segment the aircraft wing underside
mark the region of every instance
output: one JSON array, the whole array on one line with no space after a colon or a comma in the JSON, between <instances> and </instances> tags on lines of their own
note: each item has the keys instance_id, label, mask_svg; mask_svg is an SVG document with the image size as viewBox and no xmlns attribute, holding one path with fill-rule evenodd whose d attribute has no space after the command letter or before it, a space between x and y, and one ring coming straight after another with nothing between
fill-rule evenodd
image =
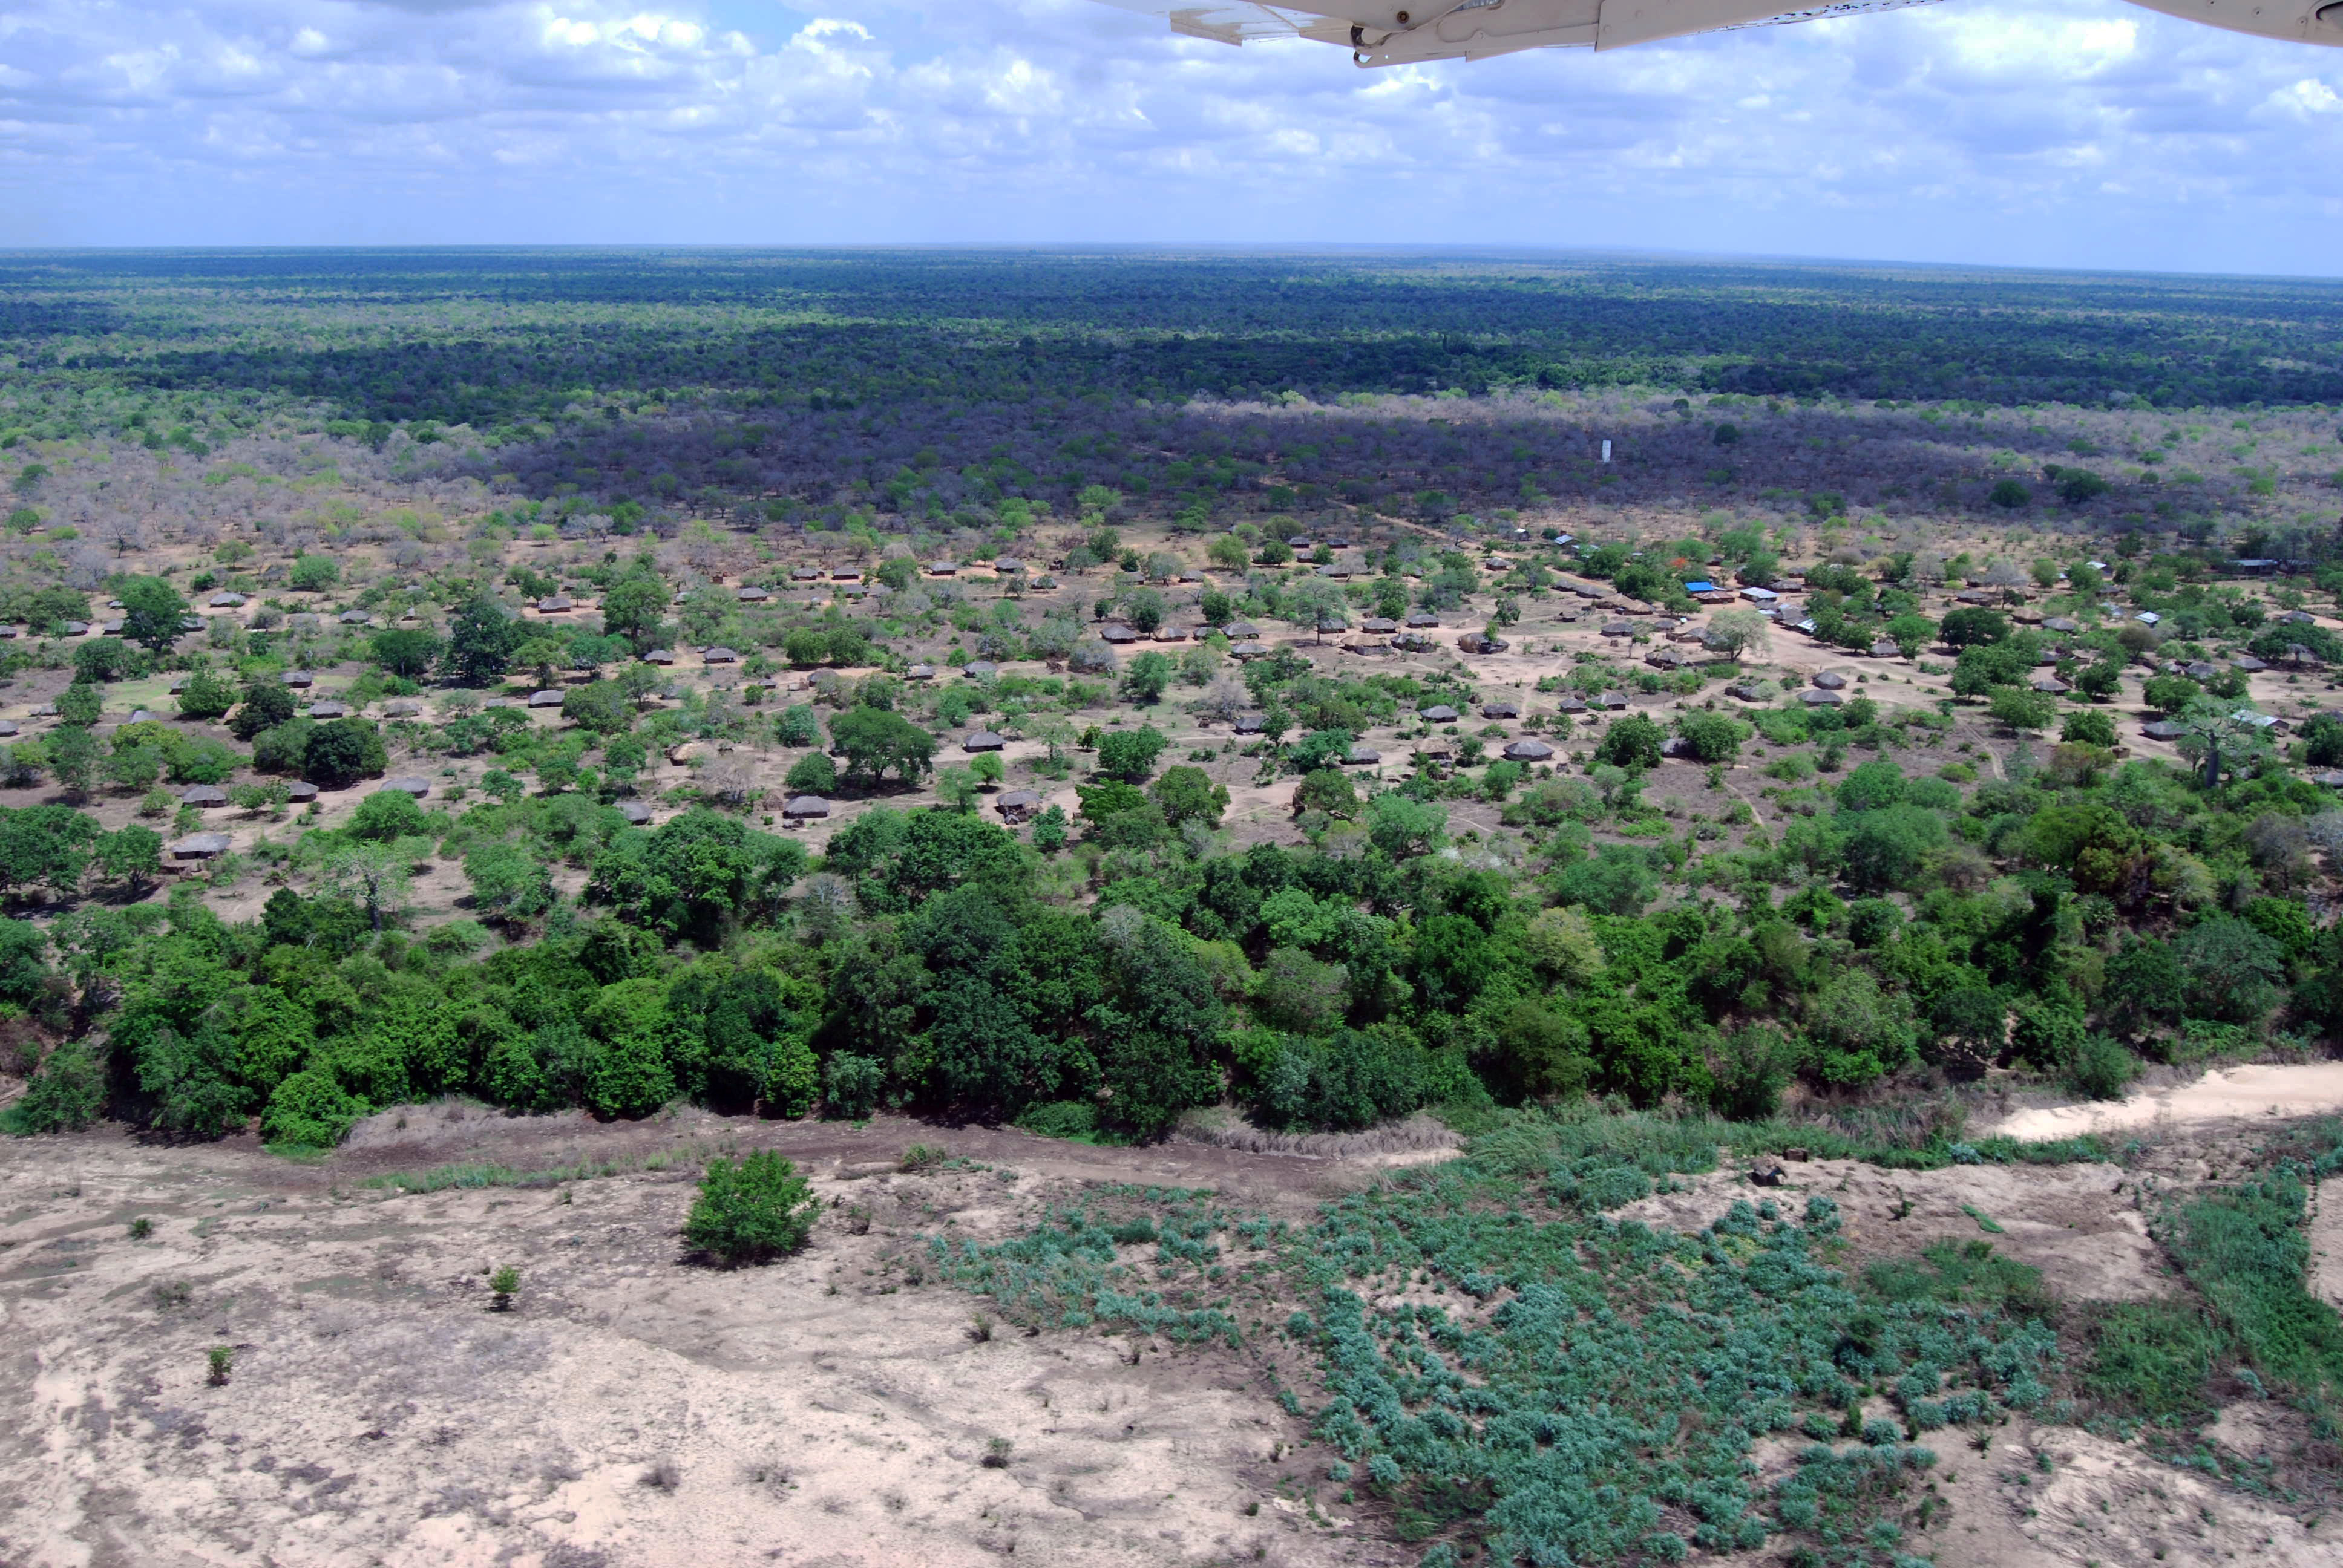
<instances>
[{"instance_id":1,"label":"aircraft wing underside","mask_svg":"<svg viewBox=\"0 0 2343 1568\"><path fill-rule=\"evenodd\" d=\"M1297 37L1349 47L1357 65L1371 67L1451 58L1479 59L1527 49L1583 46L1601 50L1703 33L1775 25L1906 8L1938 0L1840 0L1783 11L1777 0L1432 0L1421 12L1390 0L1324 0L1307 5L1235 0L1198 5L1173 0L1105 0L1121 7L1166 16L1174 33L1233 45L1267 38ZM2343 44L2343 0L2133 0L2150 8L2232 30L2324 44Z\"/></svg>"}]
</instances>

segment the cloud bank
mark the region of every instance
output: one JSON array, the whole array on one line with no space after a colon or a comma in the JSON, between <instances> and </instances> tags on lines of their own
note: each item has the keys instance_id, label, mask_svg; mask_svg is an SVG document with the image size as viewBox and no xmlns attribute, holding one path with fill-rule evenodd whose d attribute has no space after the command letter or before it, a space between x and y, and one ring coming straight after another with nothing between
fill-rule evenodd
<instances>
[{"instance_id":1,"label":"cloud bank","mask_svg":"<svg viewBox=\"0 0 2343 1568\"><path fill-rule=\"evenodd\" d=\"M2091 266L2332 274L2343 233L2343 52L2229 35L2107 0L1951 4L1618 51L1536 53L1490 62L1361 73L1340 50L1298 42L1234 48L1172 35L1159 21L1079 0L966 0L956 5L821 0L819 13L737 0L467 2L463 0L200 0L151 6L88 0L21 0L0 16L0 245L603 243L1326 242L1637 247Z\"/></svg>"}]
</instances>

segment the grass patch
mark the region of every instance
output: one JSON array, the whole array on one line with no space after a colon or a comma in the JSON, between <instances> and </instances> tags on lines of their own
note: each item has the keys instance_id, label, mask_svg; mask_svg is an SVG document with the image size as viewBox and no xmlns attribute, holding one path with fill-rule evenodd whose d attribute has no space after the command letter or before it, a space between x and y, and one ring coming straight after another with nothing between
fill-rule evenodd
<instances>
[{"instance_id":1,"label":"grass patch","mask_svg":"<svg viewBox=\"0 0 2343 1568\"><path fill-rule=\"evenodd\" d=\"M695 1145L650 1154L532 1170L489 1163L457 1163L414 1172L393 1172L367 1178L357 1183L360 1188L418 1194L455 1189L554 1186L577 1181L660 1171L705 1161L718 1151Z\"/></svg>"},{"instance_id":2,"label":"grass patch","mask_svg":"<svg viewBox=\"0 0 2343 1568\"><path fill-rule=\"evenodd\" d=\"M2187 1302L2156 1300L2104 1304L2094 1312L2087 1331L2089 1352L2078 1374L2078 1388L2121 1422L2141 1422L2167 1429L2193 1432L2213 1417L2216 1408L2205 1386L2225 1353L2223 1335L2198 1307Z\"/></svg>"},{"instance_id":3,"label":"grass patch","mask_svg":"<svg viewBox=\"0 0 2343 1568\"><path fill-rule=\"evenodd\" d=\"M1004 1318L1033 1327L1121 1330L1310 1357L1326 1397L1312 1410L1289 1387L1279 1397L1335 1454L1329 1477L1389 1504L1401 1536L1461 1558L1599 1564L1678 1561L1691 1551L1752 1552L1785 1531L1806 1540L1812 1561L1841 1568L1892 1563L1905 1490L1936 1462L1921 1434L2042 1404L2058 1352L2038 1274L1976 1241L1849 1280L1829 1265L1838 1250L1839 1211L1818 1194L1795 1213L1745 1201L1696 1236L1613 1221L1604 1211L1678 1176L1710 1169L1746 1130L1708 1118L1574 1111L1493 1115L1459 1160L1412 1169L1326 1205L1307 1229L1223 1208L1207 1192L1101 1187L1024 1234L993 1244L931 1238L929 1274L992 1298ZM1795 1473L1769 1490L1747 1468L1752 1443L1770 1432L1807 1438ZM1871 1394L1887 1394L1901 1416L1849 1429L1847 1412Z\"/></svg>"},{"instance_id":4,"label":"grass patch","mask_svg":"<svg viewBox=\"0 0 2343 1568\"><path fill-rule=\"evenodd\" d=\"M1668 1171L1693 1173L1715 1169L1719 1149L1745 1158L1799 1151L1813 1159L1845 1159L1896 1170L1932 1170L1964 1164L2055 1164L2104 1162L2116 1159L2116 1151L2096 1136L2037 1141L1993 1137L1964 1141L1965 1109L1955 1101L1926 1102L1917 1107L1848 1108L1813 1119L1775 1118L1761 1121L1734 1121L1709 1114L1608 1111L1589 1101L1552 1107L1443 1115L1452 1127L1472 1138L1476 1160L1503 1162L1514 1139L1541 1148L1555 1138L1575 1159L1599 1155L1656 1175Z\"/></svg>"},{"instance_id":5,"label":"grass patch","mask_svg":"<svg viewBox=\"0 0 2343 1568\"><path fill-rule=\"evenodd\" d=\"M1863 1279L1867 1291L1882 1300L1900 1303L1935 1302L1954 1306L1975 1305L2018 1317L2047 1319L2056 1312L2056 1302L2042 1285L2040 1270L1998 1254L1988 1241L1970 1241L1958 1243L1941 1241L1926 1247L1919 1259L1883 1259L1867 1265Z\"/></svg>"},{"instance_id":6,"label":"grass patch","mask_svg":"<svg viewBox=\"0 0 2343 1568\"><path fill-rule=\"evenodd\" d=\"M2333 1436L2343 1404L2343 1318L2307 1289L2309 1250L2306 1230L2308 1180L2334 1172L2320 1167L2343 1164L2343 1154L2331 1152L2311 1167L2289 1160L2234 1188L2214 1191L2181 1205L2171 1215L2161 1238L2211 1308L2216 1322L2271 1388L2313 1417L2323 1436Z\"/></svg>"},{"instance_id":7,"label":"grass patch","mask_svg":"<svg viewBox=\"0 0 2343 1568\"><path fill-rule=\"evenodd\" d=\"M1099 1146L1120 1146L1129 1143L1129 1137L1101 1127L1096 1103L1080 1100L1042 1102L1029 1107L1014 1120L1011 1125L1038 1136Z\"/></svg>"}]
</instances>

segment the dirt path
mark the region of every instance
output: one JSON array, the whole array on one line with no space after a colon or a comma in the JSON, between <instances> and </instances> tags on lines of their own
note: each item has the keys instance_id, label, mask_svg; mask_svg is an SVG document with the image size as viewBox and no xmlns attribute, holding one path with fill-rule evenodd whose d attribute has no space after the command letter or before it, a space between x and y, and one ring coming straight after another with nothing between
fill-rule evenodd
<instances>
[{"instance_id":1,"label":"dirt path","mask_svg":"<svg viewBox=\"0 0 2343 1568\"><path fill-rule=\"evenodd\" d=\"M2311 1293L2339 1309L2343 1309L2343 1180L2331 1180L2322 1183L2314 1191L2308 1231Z\"/></svg>"},{"instance_id":2,"label":"dirt path","mask_svg":"<svg viewBox=\"0 0 2343 1568\"><path fill-rule=\"evenodd\" d=\"M2177 1127L2343 1112L2343 1062L2300 1065L2250 1065L2210 1072L2190 1083L2135 1092L2122 1100L2016 1111L1986 1131L2016 1139L2044 1140L2160 1126Z\"/></svg>"}]
</instances>

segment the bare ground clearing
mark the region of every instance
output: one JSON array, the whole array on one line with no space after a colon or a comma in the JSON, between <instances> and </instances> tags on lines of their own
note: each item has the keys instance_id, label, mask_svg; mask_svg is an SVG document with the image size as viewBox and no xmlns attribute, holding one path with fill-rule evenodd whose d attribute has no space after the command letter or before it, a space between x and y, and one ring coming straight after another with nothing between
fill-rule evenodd
<instances>
[{"instance_id":1,"label":"bare ground clearing","mask_svg":"<svg viewBox=\"0 0 2343 1568\"><path fill-rule=\"evenodd\" d=\"M243 1140L175 1149L109 1131L0 1148L0 1302L5 1302L12 1423L0 1495L0 1560L26 1565L197 1563L624 1564L1068 1563L1396 1563L1413 1560L1375 1507L1342 1505L1303 1427L1275 1402L1272 1375L1306 1388L1306 1370L1261 1354L1000 1323L980 1338L975 1298L912 1276L920 1235L999 1236L1093 1182L1214 1188L1230 1203L1295 1217L1396 1161L1442 1157L1438 1147L1311 1158L1179 1141L1144 1150L1095 1149L996 1130L729 1121L695 1112L619 1126L436 1105L384 1112L325 1162L286 1163ZM2343 1532L2077 1429L2019 1423L1980 1455L1945 1432L1936 1493L1946 1503L1921 1541L1946 1565L2338 1561ZM1822 1161L1792 1166L1782 1195L1827 1192L1844 1208L1851 1260L1986 1234L2070 1302L2137 1299L2177 1289L2147 1234L2135 1181L2116 1167L1965 1167L1916 1173ZM678 1237L701 1157L759 1145L789 1152L830 1205L808 1252L772 1267L727 1273L687 1263ZM365 1181L470 1161L528 1171L600 1163L639 1167L607 1179L405 1193ZM1693 1228L1754 1190L1728 1170L1621 1211L1621 1218ZM2305 1436L2279 1406L2239 1401L2214 1433L2236 1452L2299 1450ZM2236 1144L2227 1122L2200 1145L2167 1127L2158 1179L2189 1181ZM964 1162L905 1175L896 1164L912 1141L947 1144ZM508 1262L524 1275L515 1311L492 1312L486 1272ZM229 1382L206 1382L206 1351L236 1347ZM2324 1213L2313 1241L2331 1255L2343 1241Z\"/></svg>"}]
</instances>

